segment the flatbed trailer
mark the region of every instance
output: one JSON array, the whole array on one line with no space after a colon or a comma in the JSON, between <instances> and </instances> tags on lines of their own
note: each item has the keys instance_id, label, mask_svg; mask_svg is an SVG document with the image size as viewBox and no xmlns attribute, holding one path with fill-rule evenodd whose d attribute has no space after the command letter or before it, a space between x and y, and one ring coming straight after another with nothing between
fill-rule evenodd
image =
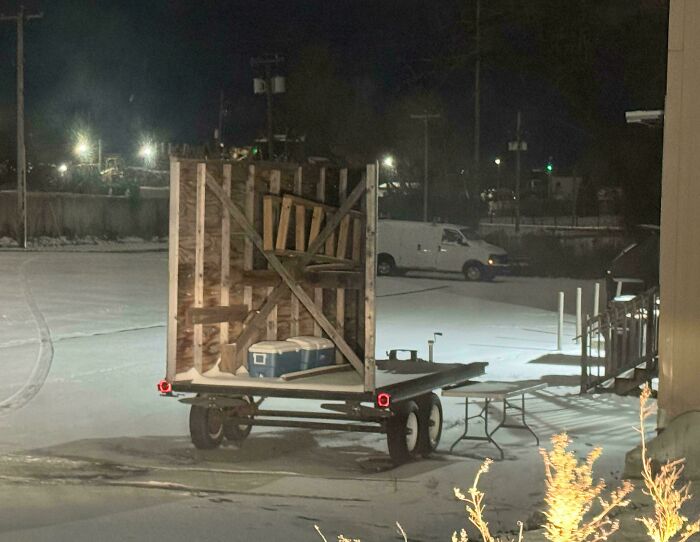
<instances>
[{"instance_id":1,"label":"flatbed trailer","mask_svg":"<svg viewBox=\"0 0 700 542\"><path fill-rule=\"evenodd\" d=\"M225 440L241 443L254 425L386 433L391 458L396 464L435 451L442 431L442 407L433 390L461 385L483 374L486 363L440 364L419 360L375 359L375 317L377 190L377 164L358 170L326 165L224 161L171 157L170 204L168 334L166 376L157 386L162 395L178 397L190 406L190 433L196 448L217 448ZM254 378L247 371L248 348L260 340L281 340L300 335L327 337L335 347L335 364L269 378ZM262 402L270 397L320 400L323 411L265 410Z\"/></svg>"}]
</instances>

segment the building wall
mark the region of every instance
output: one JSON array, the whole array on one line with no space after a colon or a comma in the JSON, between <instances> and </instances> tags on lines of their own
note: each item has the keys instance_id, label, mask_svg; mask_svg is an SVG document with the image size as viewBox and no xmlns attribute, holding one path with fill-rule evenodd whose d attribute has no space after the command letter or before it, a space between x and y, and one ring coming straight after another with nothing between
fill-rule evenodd
<instances>
[{"instance_id":1,"label":"building wall","mask_svg":"<svg viewBox=\"0 0 700 542\"><path fill-rule=\"evenodd\" d=\"M667 92L665 108L665 119L661 217L661 257L660 280L661 294L659 406L661 410L660 425L665 426L670 420L687 411L700 410L700 123L700 0L671 0L669 27Z\"/></svg>"}]
</instances>

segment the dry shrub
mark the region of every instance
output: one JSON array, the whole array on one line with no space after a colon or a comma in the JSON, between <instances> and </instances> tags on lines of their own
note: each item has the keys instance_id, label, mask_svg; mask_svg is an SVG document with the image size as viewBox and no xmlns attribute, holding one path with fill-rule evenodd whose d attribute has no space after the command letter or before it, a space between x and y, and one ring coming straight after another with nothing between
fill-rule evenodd
<instances>
[{"instance_id":1,"label":"dry shrub","mask_svg":"<svg viewBox=\"0 0 700 542\"><path fill-rule=\"evenodd\" d=\"M601 448L595 448L587 456L585 461L580 464L573 451L566 450L571 442L566 433L552 436L552 451L541 449L540 453L543 458L545 467L545 515L546 521L544 525L545 537L551 542L599 542L605 540L619 528L619 523L608 516L616 508L626 506L629 502L626 498L633 488L630 482L624 481L622 485L610 493L607 499L601 496L605 487L605 481L593 482L593 465L602 452ZM590 513L596 500L599 504L599 511L591 516Z\"/></svg>"},{"instance_id":2,"label":"dry shrub","mask_svg":"<svg viewBox=\"0 0 700 542\"><path fill-rule=\"evenodd\" d=\"M488 525L483 516L485 506L483 502L485 495L482 491L478 489L478 483L481 475L488 472L489 468L493 461L490 459L486 459L477 472L473 482L466 495L458 488L454 488L455 495L460 501L465 502L465 509L470 522L479 532L483 542L501 542L501 539L494 537L491 533ZM465 529L462 529L459 533L455 532L452 536L452 542L468 542L468 537ZM523 524L519 522L520 531L517 541L522 542L523 536Z\"/></svg>"},{"instance_id":3,"label":"dry shrub","mask_svg":"<svg viewBox=\"0 0 700 542\"><path fill-rule=\"evenodd\" d=\"M660 467L656 473L653 472L651 459L647 455L645 428L644 422L652 414L654 407L646 405L652 392L649 387L645 386L640 396L640 425L638 429L641 435L642 476L646 489L644 493L652 498L654 505L654 515L635 518L645 525L648 536L655 542L669 542L677 535L676 542L685 542L693 535L700 532L700 519L688 524L688 517L681 515L681 508L691 497L689 492L690 484L678 485L684 468L684 459L668 461Z\"/></svg>"}]
</instances>

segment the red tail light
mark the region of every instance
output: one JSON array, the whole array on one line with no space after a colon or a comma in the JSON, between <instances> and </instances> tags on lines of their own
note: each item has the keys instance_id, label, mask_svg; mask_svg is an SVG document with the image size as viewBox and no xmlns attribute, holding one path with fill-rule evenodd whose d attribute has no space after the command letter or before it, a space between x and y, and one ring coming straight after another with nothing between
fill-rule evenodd
<instances>
[{"instance_id":1,"label":"red tail light","mask_svg":"<svg viewBox=\"0 0 700 542\"><path fill-rule=\"evenodd\" d=\"M376 398L376 403L377 407L382 408L389 408L391 405L391 394L384 392L380 392Z\"/></svg>"},{"instance_id":2,"label":"red tail light","mask_svg":"<svg viewBox=\"0 0 700 542\"><path fill-rule=\"evenodd\" d=\"M162 394L168 394L172 392L172 387L171 383L166 380L162 380L158 382L157 387L158 391Z\"/></svg>"}]
</instances>

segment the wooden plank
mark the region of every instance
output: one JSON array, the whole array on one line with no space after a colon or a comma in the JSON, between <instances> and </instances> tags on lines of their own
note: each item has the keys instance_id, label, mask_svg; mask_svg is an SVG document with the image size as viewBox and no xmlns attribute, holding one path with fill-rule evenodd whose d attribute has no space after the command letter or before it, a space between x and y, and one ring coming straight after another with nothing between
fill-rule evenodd
<instances>
[{"instance_id":1,"label":"wooden plank","mask_svg":"<svg viewBox=\"0 0 700 542\"><path fill-rule=\"evenodd\" d=\"M204 244L205 222L205 198L207 177L206 167L206 163L197 163L196 209L195 236L195 261L194 284L193 292L194 296L193 307L198 308L203 307L204 281ZM200 375L202 372L202 354L203 332L202 324L194 325L193 342L194 367ZM223 199L227 196L222 192ZM212 183L216 184L216 182L212 180Z\"/></svg>"},{"instance_id":2,"label":"wooden plank","mask_svg":"<svg viewBox=\"0 0 700 542\"><path fill-rule=\"evenodd\" d=\"M285 250L287 246L289 227L292 206L293 204L291 200L287 198L283 198L278 226L276 242L276 250Z\"/></svg>"},{"instance_id":3,"label":"wooden plank","mask_svg":"<svg viewBox=\"0 0 700 542\"><path fill-rule=\"evenodd\" d=\"M347 253L348 241L351 216L345 216L341 222L339 229L338 236L337 250L336 257L342 259L346 259Z\"/></svg>"},{"instance_id":4,"label":"wooden plank","mask_svg":"<svg viewBox=\"0 0 700 542\"><path fill-rule=\"evenodd\" d=\"M336 325L339 333L345 338L345 290L341 288L336 289ZM350 214L344 216L340 224L336 256L341 259L345 258L347 251L348 228L350 223ZM344 168L339 171L339 201L342 205L345 201L347 194L348 170ZM340 364L344 363L343 355L340 351L336 350L336 364Z\"/></svg>"},{"instance_id":5,"label":"wooden plank","mask_svg":"<svg viewBox=\"0 0 700 542\"><path fill-rule=\"evenodd\" d=\"M364 303L365 307L364 330L364 382L366 391L374 391L375 385L376 359L375 361L376 333L375 294L376 286L376 231L378 214L377 187L377 167L374 163L367 166L365 179L366 183L366 219L365 242L366 246L365 263L365 296Z\"/></svg>"},{"instance_id":6,"label":"wooden plank","mask_svg":"<svg viewBox=\"0 0 700 542\"><path fill-rule=\"evenodd\" d=\"M334 256L336 255L329 256L322 254L314 254L310 259L315 262L329 263L341 265L348 269L355 267L355 262L349 259L344 259ZM288 249L286 250L278 250L272 251L276 256L281 257L299 258L306 254L306 251L297 251Z\"/></svg>"},{"instance_id":7,"label":"wooden plank","mask_svg":"<svg viewBox=\"0 0 700 542\"><path fill-rule=\"evenodd\" d=\"M221 230L221 266L220 289L220 302L221 306L228 306L230 302L230 260L231 238L230 215L222 210L221 217L222 221ZM223 192L230 200L231 194L232 168L231 164L224 164L223 169ZM229 322L227 318L226 320L220 320L219 333L219 340L220 344L227 344L230 342L229 335Z\"/></svg>"},{"instance_id":8,"label":"wooden plank","mask_svg":"<svg viewBox=\"0 0 700 542\"><path fill-rule=\"evenodd\" d=\"M351 364L344 364L342 365L334 365L318 367L302 371L285 374L281 376L282 380L287 381L297 380L303 378L325 374L329 374L346 371L352 369Z\"/></svg>"},{"instance_id":9,"label":"wooden plank","mask_svg":"<svg viewBox=\"0 0 700 542\"><path fill-rule=\"evenodd\" d=\"M249 313L247 305L241 304L211 307L192 307L187 312L187 323L190 325L200 324L201 325L227 323L231 321L243 321Z\"/></svg>"},{"instance_id":10,"label":"wooden plank","mask_svg":"<svg viewBox=\"0 0 700 542\"><path fill-rule=\"evenodd\" d=\"M353 233L352 250L352 260L359 263L361 261L362 239L362 220L355 218L353 221L353 225L352 229Z\"/></svg>"},{"instance_id":11,"label":"wooden plank","mask_svg":"<svg viewBox=\"0 0 700 542\"><path fill-rule=\"evenodd\" d=\"M295 246L297 251L305 251L305 224L306 208L302 205L296 205L295 236ZM290 306L291 311L290 332L290 336L294 337L300 335L300 309L298 297L292 295ZM302 167L298 167L295 173L294 182L294 194L300 196L302 193Z\"/></svg>"},{"instance_id":12,"label":"wooden plank","mask_svg":"<svg viewBox=\"0 0 700 542\"><path fill-rule=\"evenodd\" d=\"M281 300L289 288L302 304L346 358L361 375L364 373L364 365L357 355L314 303L302 287L297 284L289 272L275 255L264 251L262 239L251 223L247 221L242 211L230 200L226 200L220 187L214 179L208 179L207 184L212 192L223 201L234 219L250 238L257 249L263 254L270 265L282 278L283 283L271 291L263 306L255 315L240 335L246 334L248 329L255 327L261 317ZM319 249L327 237L338 225L340 220L365 192L365 182L360 182L342 206L337 214L326 226L309 248L309 252L305 253L301 260L301 265L305 265L314 252ZM240 347L235 354L240 357L244 350ZM376 178L375 180L375 198L376 196Z\"/></svg>"},{"instance_id":13,"label":"wooden plank","mask_svg":"<svg viewBox=\"0 0 700 542\"><path fill-rule=\"evenodd\" d=\"M311 243L318 235L320 231L324 215L324 209L320 206L316 206L313 210L309 236L309 243Z\"/></svg>"},{"instance_id":14,"label":"wooden plank","mask_svg":"<svg viewBox=\"0 0 700 542\"><path fill-rule=\"evenodd\" d=\"M278 314L277 303L275 303L267 318L266 327L266 336L267 340L276 340L278 333ZM281 172L279 169L275 169L270 172L270 192L274 195L279 195L281 191ZM271 289L267 293L269 297L272 292ZM285 235L285 245L286 243L286 233ZM279 235L278 237L278 243L279 241Z\"/></svg>"},{"instance_id":15,"label":"wooden plank","mask_svg":"<svg viewBox=\"0 0 700 542\"><path fill-rule=\"evenodd\" d=\"M255 165L248 165L248 173L245 186L245 193L244 210L246 218L252 223L254 223L254 211L255 193L254 189L255 181ZM244 243L243 266L243 271L252 270L253 266L253 246L249 238L245 237ZM250 311L252 310L253 298L253 291L251 287L245 286L243 292L243 303L247 305Z\"/></svg>"},{"instance_id":16,"label":"wooden plank","mask_svg":"<svg viewBox=\"0 0 700 542\"><path fill-rule=\"evenodd\" d=\"M302 285L319 289L327 288L330 289L343 288L347 290L361 290L365 272L330 269L307 268L300 276L295 277ZM254 287L274 287L280 284L281 280L278 274L271 270L244 271L237 282Z\"/></svg>"},{"instance_id":17,"label":"wooden plank","mask_svg":"<svg viewBox=\"0 0 700 542\"><path fill-rule=\"evenodd\" d=\"M326 211L333 213L338 211L338 207L314 200L309 199L291 194L286 194L283 196L268 194L267 197L271 198L274 203L281 204L283 199L289 199L294 204L303 206L308 209L312 209L320 206ZM363 212L352 209L348 212L352 217L359 218L364 218Z\"/></svg>"},{"instance_id":18,"label":"wooden plank","mask_svg":"<svg viewBox=\"0 0 700 542\"><path fill-rule=\"evenodd\" d=\"M321 227L321 224L324 218L324 209L321 207L314 207L312 219L311 230L309 237L309 243L312 243L316 238ZM319 173L319 179L317 184L316 197L320 202L325 202L326 168L322 167ZM314 301L321 311L323 307L323 288L316 288L314 291ZM318 337L322 337L322 331L318 323L314 321L313 335Z\"/></svg>"},{"instance_id":19,"label":"wooden plank","mask_svg":"<svg viewBox=\"0 0 700 542\"><path fill-rule=\"evenodd\" d=\"M296 206L295 229L295 247L297 251L305 251L306 247L306 214L307 210L304 206L298 205Z\"/></svg>"},{"instance_id":20,"label":"wooden plank","mask_svg":"<svg viewBox=\"0 0 700 542\"><path fill-rule=\"evenodd\" d=\"M265 250L273 250L274 246L273 228L274 226L274 215L273 200L268 197L263 197L263 237Z\"/></svg>"},{"instance_id":21,"label":"wooden plank","mask_svg":"<svg viewBox=\"0 0 700 542\"><path fill-rule=\"evenodd\" d=\"M170 191L169 224L169 287L167 333L167 352L166 379L171 382L175 379L176 373L178 324L177 320L178 310L178 277L179 261L180 187L180 162L172 159L170 163Z\"/></svg>"}]
</instances>

